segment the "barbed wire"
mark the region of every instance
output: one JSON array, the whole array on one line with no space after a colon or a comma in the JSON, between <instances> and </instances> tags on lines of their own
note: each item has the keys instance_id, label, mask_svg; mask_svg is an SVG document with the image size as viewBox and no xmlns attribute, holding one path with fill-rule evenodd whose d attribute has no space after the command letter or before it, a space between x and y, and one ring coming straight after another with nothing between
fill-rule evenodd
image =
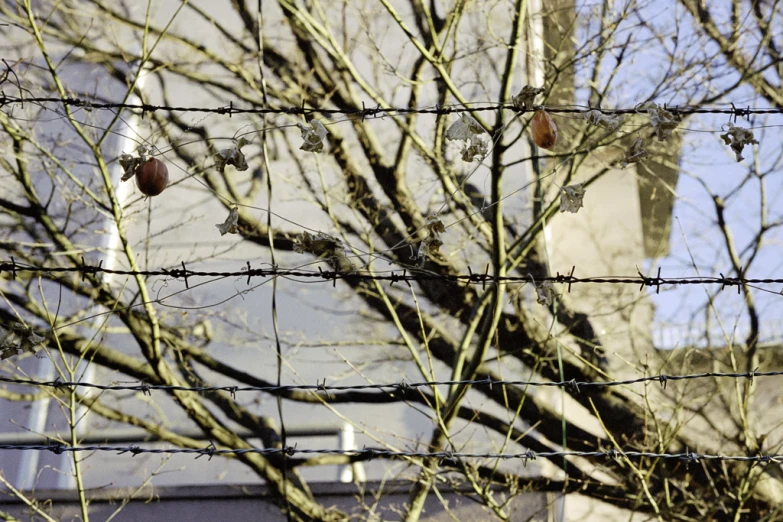
<instances>
[{"instance_id":1,"label":"barbed wire","mask_svg":"<svg viewBox=\"0 0 783 522\"><path fill-rule=\"evenodd\" d=\"M380 115L408 114L412 113L445 115L457 113L495 111L499 109L513 110L520 113L542 110L552 113L577 114L595 110L607 115L631 114L644 112L645 108L641 105L631 108L607 108L570 105L534 105L530 107L522 107L512 104L488 103L473 107L458 105L411 107L366 107L351 109L310 108L303 106L275 107L236 107L231 101L228 106L212 107L159 105L143 103L130 103L98 102L76 97L19 97L0 95L0 107L13 104L34 103L38 104L53 103L82 108L86 110L101 109L107 110L122 109L140 110L142 113L162 111L208 113L223 115L244 114L272 114L305 115L311 114L355 116L362 119L376 117ZM674 115L709 114L726 114L738 117L746 117L753 114L783 114L783 108L778 107L764 108L753 107L737 108L732 103L731 107L703 106L662 106Z\"/></svg>"},{"instance_id":2,"label":"barbed wire","mask_svg":"<svg viewBox=\"0 0 783 522\"><path fill-rule=\"evenodd\" d=\"M475 380L450 380L414 382L410 383L403 381L391 383L345 385L327 385L325 380L316 384L302 384L254 386L190 386L150 384L142 381L138 384L102 384L74 381L48 381L0 376L0 382L12 384L54 388L75 388L79 387L97 389L104 391L139 391L149 395L154 390L170 391L203 392L226 391L233 396L240 392L264 392L275 393L293 391L315 391L327 393L341 391L375 390L384 391L388 390L399 391L437 386L467 385L474 386L517 386L548 387L567 388L578 393L581 388L595 387L600 388L622 386L650 382L658 382L665 388L668 381L684 381L708 378L735 379L747 379L752 382L756 377L771 377L783 375L783 371L760 371L756 369L748 372L709 372L690 374L662 374L615 381L578 381L574 379L558 381L497 380L490 378Z\"/></svg>"},{"instance_id":3,"label":"barbed wire","mask_svg":"<svg viewBox=\"0 0 783 522\"><path fill-rule=\"evenodd\" d=\"M497 276L489 273L488 268L483 273L475 272L468 266L468 274L441 274L413 269L406 269L381 273L356 271L337 271L292 269L276 267L266 268L252 268L248 260L240 271L205 271L188 269L183 261L180 268L163 268L152 270L132 270L103 268L101 260L98 265L87 265L83 257L81 266L64 267L60 266L36 266L19 263L11 256L11 262L0 262L0 273L9 272L14 280L19 272L48 273L78 273L82 275L103 273L119 275L152 277L163 276L184 280L187 288L189 277L246 277L248 284L253 277L317 278L326 281L349 280L388 281L392 284L400 282L439 281L460 284L535 283L546 281L568 285L568 291L573 284L628 284L640 286L640 291L647 287L656 287L656 293L663 286L706 284L720 284L723 288L736 286L739 294L742 286L760 284L783 284L783 278L760 278L726 277L721 272L720 277L702 276L671 278L662 277L660 267L655 277L644 276L640 271L636 276L599 276L582 278L574 276L576 266L572 267L570 273L536 277L531 274L516 276Z\"/></svg>"},{"instance_id":4,"label":"barbed wire","mask_svg":"<svg viewBox=\"0 0 783 522\"><path fill-rule=\"evenodd\" d=\"M206 448L144 448L137 446L113 446L101 445L69 446L50 439L48 444L30 445L0 444L0 451L12 450L31 451L48 451L58 455L67 452L113 452L135 456L141 454L194 454L199 458L203 456L240 455L248 454L293 456L300 455L341 455L353 457L366 457L367 461L376 458L436 458L442 461L471 458L478 459L521 460L526 463L537 458L551 458L570 457L615 459L628 458L673 459L697 464L700 460L711 460L762 463L783 463L783 455L775 454L741 455L701 454L687 450L683 453L661 453L610 449L606 451L563 451L537 452L530 450L523 453L482 453L443 451L436 452L391 450L378 448L348 449L312 449L293 446L277 448L218 448L212 441Z\"/></svg>"}]
</instances>

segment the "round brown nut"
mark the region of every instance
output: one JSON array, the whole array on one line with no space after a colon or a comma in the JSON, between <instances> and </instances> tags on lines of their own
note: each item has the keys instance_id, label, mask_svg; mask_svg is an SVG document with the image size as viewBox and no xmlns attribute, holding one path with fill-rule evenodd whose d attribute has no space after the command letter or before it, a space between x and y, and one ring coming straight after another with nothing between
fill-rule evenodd
<instances>
[{"instance_id":1,"label":"round brown nut","mask_svg":"<svg viewBox=\"0 0 783 522\"><path fill-rule=\"evenodd\" d=\"M147 196L155 196L160 194L168 186L168 172L167 168L163 162L155 158L150 158L137 168L135 177L137 186L142 193Z\"/></svg>"}]
</instances>

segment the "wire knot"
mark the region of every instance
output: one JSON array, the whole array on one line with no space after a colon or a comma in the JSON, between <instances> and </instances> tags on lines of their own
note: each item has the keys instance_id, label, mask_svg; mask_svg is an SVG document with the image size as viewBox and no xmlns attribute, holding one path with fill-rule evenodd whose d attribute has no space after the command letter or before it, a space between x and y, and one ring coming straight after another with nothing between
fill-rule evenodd
<instances>
[{"instance_id":1,"label":"wire knot","mask_svg":"<svg viewBox=\"0 0 783 522\"><path fill-rule=\"evenodd\" d=\"M370 461L374 459L377 455L377 451L373 448L368 448L365 446L363 446L362 453L366 454L367 456L367 460Z\"/></svg>"},{"instance_id":2,"label":"wire knot","mask_svg":"<svg viewBox=\"0 0 783 522\"><path fill-rule=\"evenodd\" d=\"M146 396L151 396L151 388L149 384L144 380L140 380L139 390L143 392L141 393Z\"/></svg>"},{"instance_id":3,"label":"wire knot","mask_svg":"<svg viewBox=\"0 0 783 522\"><path fill-rule=\"evenodd\" d=\"M163 269L162 271L166 274L177 279L183 278L187 289L189 288L188 279L188 275L189 273L185 266L184 262L185 261L181 262L182 269L170 269L172 270Z\"/></svg>"},{"instance_id":4,"label":"wire knot","mask_svg":"<svg viewBox=\"0 0 783 522\"><path fill-rule=\"evenodd\" d=\"M338 277L338 272L336 271L325 271L319 266L318 268L320 276L325 280L332 279L333 283L333 286L336 286L336 282Z\"/></svg>"},{"instance_id":5,"label":"wire knot","mask_svg":"<svg viewBox=\"0 0 783 522\"><path fill-rule=\"evenodd\" d=\"M213 441L210 441L209 445L199 451L200 454L196 458L196 459L200 458L206 455L210 461L214 455L217 449Z\"/></svg>"},{"instance_id":6,"label":"wire knot","mask_svg":"<svg viewBox=\"0 0 783 522\"><path fill-rule=\"evenodd\" d=\"M606 457L614 460L618 460L620 458L621 454L616 448L611 448L605 452Z\"/></svg>"},{"instance_id":7,"label":"wire knot","mask_svg":"<svg viewBox=\"0 0 783 522\"><path fill-rule=\"evenodd\" d=\"M101 260L98 266L90 266L86 264L84 256L81 256L81 266L79 269L82 275L82 282L84 282L87 274L95 274L101 269L103 260Z\"/></svg>"},{"instance_id":8,"label":"wire knot","mask_svg":"<svg viewBox=\"0 0 783 522\"><path fill-rule=\"evenodd\" d=\"M374 108L367 109L363 100L362 104L361 117L363 123L366 117L373 117L382 112L380 104L379 104Z\"/></svg>"},{"instance_id":9,"label":"wire knot","mask_svg":"<svg viewBox=\"0 0 783 522\"><path fill-rule=\"evenodd\" d=\"M686 450L685 454L680 455L680 460L684 460L686 463L686 465L692 462L694 463L698 463L700 458L699 454L694 452L690 452L686 446Z\"/></svg>"},{"instance_id":10,"label":"wire knot","mask_svg":"<svg viewBox=\"0 0 783 522\"><path fill-rule=\"evenodd\" d=\"M443 466L443 465L446 460L451 461L455 461L456 459L453 451L449 450L448 450L441 452L441 457L439 461L439 466Z\"/></svg>"},{"instance_id":11,"label":"wire knot","mask_svg":"<svg viewBox=\"0 0 783 522\"><path fill-rule=\"evenodd\" d=\"M16 281L17 272L17 268L14 257L12 255L11 257L10 270L12 275L12 279ZM2 268L6 270L10 269L9 268L9 264L7 263L3 263Z\"/></svg>"},{"instance_id":12,"label":"wire knot","mask_svg":"<svg viewBox=\"0 0 783 522\"><path fill-rule=\"evenodd\" d=\"M737 122L737 118L746 117L750 122L750 116L752 112L749 106L745 109L741 108L736 108L734 104L735 103L731 103L732 111L732 115L735 123Z\"/></svg>"},{"instance_id":13,"label":"wire knot","mask_svg":"<svg viewBox=\"0 0 783 522\"><path fill-rule=\"evenodd\" d=\"M145 451L138 446L130 446L129 448L118 452L118 456L126 453L129 452L131 453L133 457L144 452Z\"/></svg>"},{"instance_id":14,"label":"wire knot","mask_svg":"<svg viewBox=\"0 0 783 522\"><path fill-rule=\"evenodd\" d=\"M718 273L721 277L721 284L722 282L721 290L725 289L728 286L737 286L737 293L740 294L742 285L744 284L744 280L740 277L734 278L729 278L725 277L723 273ZM739 269L739 275L741 276L742 272L742 268Z\"/></svg>"},{"instance_id":15,"label":"wire knot","mask_svg":"<svg viewBox=\"0 0 783 522\"><path fill-rule=\"evenodd\" d=\"M61 381L59 375L55 380L50 382L49 385L54 388L58 390L69 387L68 386L68 384Z\"/></svg>"},{"instance_id":16,"label":"wire knot","mask_svg":"<svg viewBox=\"0 0 783 522\"><path fill-rule=\"evenodd\" d=\"M575 264L568 275L558 273L557 271L554 281L561 284L568 284L567 290L569 294L571 291L571 284L577 280L573 276L575 269Z\"/></svg>"},{"instance_id":17,"label":"wire knot","mask_svg":"<svg viewBox=\"0 0 783 522\"><path fill-rule=\"evenodd\" d=\"M645 277L637 267L637 272L641 280L640 291L646 286L650 287L655 286L657 295L660 291L660 285L665 282L661 277L661 267L658 267L657 276L655 277Z\"/></svg>"},{"instance_id":18,"label":"wire knot","mask_svg":"<svg viewBox=\"0 0 783 522\"><path fill-rule=\"evenodd\" d=\"M317 381L317 390L325 393L328 399L332 399L332 396L330 392L326 385L326 377L325 379L324 377L323 382L319 381Z\"/></svg>"},{"instance_id":19,"label":"wire knot","mask_svg":"<svg viewBox=\"0 0 783 522\"><path fill-rule=\"evenodd\" d=\"M410 288L411 286L409 279L408 281L407 273L407 269L404 269L402 274L400 274L393 272L390 275L390 286L393 286L397 282L402 281L406 283Z\"/></svg>"},{"instance_id":20,"label":"wire knot","mask_svg":"<svg viewBox=\"0 0 783 522\"><path fill-rule=\"evenodd\" d=\"M525 468L528 462L529 461L538 459L537 458L537 454L533 450L529 450L524 454L523 459Z\"/></svg>"},{"instance_id":21,"label":"wire knot","mask_svg":"<svg viewBox=\"0 0 783 522\"><path fill-rule=\"evenodd\" d=\"M474 273L469 265L467 268L469 273L468 280L473 283L481 283L484 290L486 287L486 283L492 278L489 274L489 265L488 263L485 269L485 273Z\"/></svg>"}]
</instances>

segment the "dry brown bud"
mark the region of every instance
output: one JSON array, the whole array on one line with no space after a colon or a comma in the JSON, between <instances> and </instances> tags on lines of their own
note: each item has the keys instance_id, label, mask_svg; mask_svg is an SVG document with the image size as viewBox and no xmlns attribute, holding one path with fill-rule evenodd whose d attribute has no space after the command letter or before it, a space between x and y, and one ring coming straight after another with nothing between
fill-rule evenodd
<instances>
[{"instance_id":1,"label":"dry brown bud","mask_svg":"<svg viewBox=\"0 0 783 522\"><path fill-rule=\"evenodd\" d=\"M549 114L546 111L540 110L535 112L531 122L530 129L532 140L539 147L545 149L551 149L556 145L558 134L556 125Z\"/></svg>"}]
</instances>

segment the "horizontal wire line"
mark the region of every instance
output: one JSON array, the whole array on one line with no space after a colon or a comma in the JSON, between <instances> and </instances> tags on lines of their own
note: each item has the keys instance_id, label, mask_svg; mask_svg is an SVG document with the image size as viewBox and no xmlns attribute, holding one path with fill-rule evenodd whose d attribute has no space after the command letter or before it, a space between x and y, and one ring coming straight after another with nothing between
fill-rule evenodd
<instances>
[{"instance_id":1,"label":"horizontal wire line","mask_svg":"<svg viewBox=\"0 0 783 522\"><path fill-rule=\"evenodd\" d=\"M668 285L717 284L724 286L740 286L748 284L783 284L783 278L744 278L718 277L693 277L671 278L661 277L659 272L657 277L646 277L640 273L636 276L606 276L581 278L573 276L575 266L570 275L559 274L552 276L534 278L532 275L499 277L488 273L475 273L470 270L468 274L440 274L416 272L410 272L406 269L395 272L379 274L373 273L327 271L322 270L314 271L280 268L251 268L248 261L245 269L238 271L201 271L188 269L181 263L182 268L147 270L133 270L109 269L98 266L83 265L74 267L40 267L17 263L13 258L11 262L0 262L0 273L4 271L9 273L15 278L17 272L52 273L79 273L84 275L102 273L133 276L166 276L185 279L186 284L189 277L247 277L249 281L253 277L288 277L319 278L325 280L371 280L397 282L428 281L440 281L456 283L477 284L508 282L526 283L548 281L570 285L583 283L600 284L638 284L642 290L645 286L658 287Z\"/></svg>"},{"instance_id":2,"label":"horizontal wire line","mask_svg":"<svg viewBox=\"0 0 783 522\"><path fill-rule=\"evenodd\" d=\"M435 458L453 460L467 458L529 461L538 458L574 457L589 458L609 458L613 459L630 458L674 459L689 462L697 462L704 460L732 461L761 463L776 462L783 462L783 455L777 454L739 455L703 454L687 451L683 453L662 453L612 450L606 451L564 451L542 452L527 451L523 453L478 453L445 451L435 452L403 451L370 448L358 449L302 449L295 447L273 448L237 448L219 449L212 443L204 448L142 448L138 446L106 446L102 445L74 446L64 445L50 440L48 445L24 445L4 444L0 445L0 450L39 451L49 451L59 455L65 452L116 452L120 454L128 453L134 456L138 454L194 454L200 456L210 456L254 454L269 455L283 454L290 457L300 454L361 456L365 456L369 459L378 457L387 458Z\"/></svg>"},{"instance_id":3,"label":"horizontal wire line","mask_svg":"<svg viewBox=\"0 0 783 522\"><path fill-rule=\"evenodd\" d=\"M409 389L437 386L466 385L477 386L531 386L568 388L576 392L585 387L607 387L622 386L650 382L659 382L664 388L669 381L682 381L709 378L743 378L751 381L757 377L771 377L783 375L783 371L753 371L738 373L711 372L692 374L677 374L669 375L663 374L616 381L535 381L513 380L494 380L490 378L478 380L458 380L426 381L409 383L402 381L395 383L344 385L328 385L324 382L316 384L296 384L276 386L188 386L148 384L143 382L134 385L102 384L73 381L49 381L13 378L0 376L0 383L56 388L73 388L80 387L97 389L107 391L141 391L147 394L153 390L197 392L224 391L231 393L256 391L263 392L312 391L330 392L335 391L366 390L386 390L403 391Z\"/></svg>"},{"instance_id":4,"label":"horizontal wire line","mask_svg":"<svg viewBox=\"0 0 783 522\"><path fill-rule=\"evenodd\" d=\"M75 97L60 98L56 97L36 97L22 98L4 95L0 97L0 107L12 104L35 103L55 103L83 108L87 110L98 109L133 109L145 112L165 111L209 113L228 115L237 114L280 114L299 115L316 114L347 115L365 118L383 115L416 113L425 114L444 114L491 111L506 109L522 113L537 110L545 110L551 113L584 113L595 110L605 114L625 114L642 113L647 110L643 107L606 109L597 107L551 106L536 105L527 108L508 104L487 104L475 107L455 106L411 107L381 108L380 106L368 108L345 109L307 108L303 106L252 108L235 107L232 102L229 106L213 107L175 106L148 104L97 102ZM728 107L670 106L664 105L664 108L673 114L685 115L690 114L728 114L740 117L755 114L783 114L783 108L744 108Z\"/></svg>"}]
</instances>

